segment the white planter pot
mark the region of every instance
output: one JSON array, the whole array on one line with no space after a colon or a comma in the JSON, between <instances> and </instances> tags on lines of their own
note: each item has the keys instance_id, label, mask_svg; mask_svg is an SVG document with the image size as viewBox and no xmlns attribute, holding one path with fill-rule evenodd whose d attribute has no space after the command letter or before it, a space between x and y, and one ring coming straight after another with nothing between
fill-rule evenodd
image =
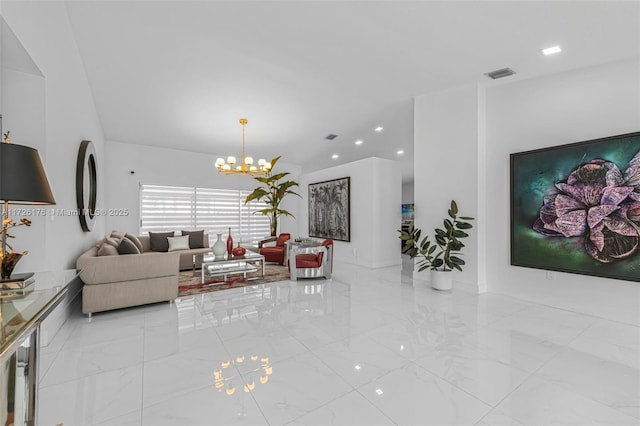
<instances>
[{"instance_id":1,"label":"white planter pot","mask_svg":"<svg viewBox=\"0 0 640 426\"><path fill-rule=\"evenodd\" d=\"M444 291L448 291L452 290L453 286L453 271L449 271L431 270L431 287L436 290Z\"/></svg>"}]
</instances>

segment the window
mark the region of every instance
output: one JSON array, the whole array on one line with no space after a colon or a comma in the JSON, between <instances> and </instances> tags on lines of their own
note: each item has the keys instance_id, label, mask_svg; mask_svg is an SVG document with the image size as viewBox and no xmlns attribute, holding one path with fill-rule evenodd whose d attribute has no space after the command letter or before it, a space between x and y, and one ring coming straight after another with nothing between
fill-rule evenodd
<instances>
[{"instance_id":1,"label":"window","mask_svg":"<svg viewBox=\"0 0 640 426\"><path fill-rule=\"evenodd\" d=\"M149 232L176 231L198 229L204 229L206 233L213 235L217 233L227 234L230 227L234 241L255 244L270 233L269 226L269 217L256 212L268 206L264 203L255 201L245 205L244 200L251 191L206 188L151 185L140 185L140 234L145 234ZM210 237L210 243L215 241Z\"/></svg>"}]
</instances>

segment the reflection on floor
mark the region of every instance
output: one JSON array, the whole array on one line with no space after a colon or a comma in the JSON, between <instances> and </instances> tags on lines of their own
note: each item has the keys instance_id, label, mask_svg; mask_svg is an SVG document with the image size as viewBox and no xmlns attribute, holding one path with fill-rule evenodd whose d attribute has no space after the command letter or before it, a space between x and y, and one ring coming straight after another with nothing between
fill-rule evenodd
<instances>
[{"instance_id":1,"label":"reflection on floor","mask_svg":"<svg viewBox=\"0 0 640 426\"><path fill-rule=\"evenodd\" d=\"M412 280L409 267L371 270L341 263L330 281L316 280L289 281L186 297L174 304L160 304L99 314L88 320L78 312L42 352L39 415L39 425L263 425L444 425L520 425L571 424L638 425L640 421L640 328L494 294L477 295L460 287L449 293L434 292L422 282Z\"/></svg>"}]
</instances>

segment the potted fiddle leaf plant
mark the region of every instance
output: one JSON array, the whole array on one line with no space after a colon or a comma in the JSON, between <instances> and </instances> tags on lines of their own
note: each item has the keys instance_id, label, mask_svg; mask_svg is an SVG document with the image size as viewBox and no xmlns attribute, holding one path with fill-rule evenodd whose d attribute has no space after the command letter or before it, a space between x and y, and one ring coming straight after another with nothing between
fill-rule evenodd
<instances>
[{"instance_id":1,"label":"potted fiddle leaf plant","mask_svg":"<svg viewBox=\"0 0 640 426\"><path fill-rule=\"evenodd\" d=\"M283 179L291 173L285 172L273 174L273 168L281 157L280 155L270 161L271 167L265 176L256 176L252 178L262 184L254 189L245 199L245 204L255 200L259 200L266 203L268 207L258 211L261 215L269 216L270 224L270 234L275 237L277 233L278 218L281 216L293 216L290 212L284 209L280 208L280 204L285 196L291 194L299 196L292 188L298 186L298 183L292 180L285 180Z\"/></svg>"},{"instance_id":2,"label":"potted fiddle leaf plant","mask_svg":"<svg viewBox=\"0 0 640 426\"><path fill-rule=\"evenodd\" d=\"M413 222L406 231L399 230L400 234L399 238L404 241L402 252L407 254L413 259L417 257L422 259L417 265L419 272L427 269L431 269L431 286L437 290L451 290L453 286L452 271L456 270L461 271L466 262L461 258L462 250L466 245L460 240L470 235L465 231L472 228L470 221L475 218L459 215L457 203L452 199L447 218L446 216L443 221L443 228L435 228L434 242L431 241L429 235L422 236L422 229L414 227Z\"/></svg>"}]
</instances>

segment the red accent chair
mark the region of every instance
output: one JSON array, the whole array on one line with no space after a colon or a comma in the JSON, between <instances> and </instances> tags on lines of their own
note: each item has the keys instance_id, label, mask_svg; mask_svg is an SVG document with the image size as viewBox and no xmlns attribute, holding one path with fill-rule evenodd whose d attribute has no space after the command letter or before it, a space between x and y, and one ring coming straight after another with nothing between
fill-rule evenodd
<instances>
[{"instance_id":1,"label":"red accent chair","mask_svg":"<svg viewBox=\"0 0 640 426\"><path fill-rule=\"evenodd\" d=\"M331 279L333 260L333 240L327 238L319 246L299 248L292 250L292 260L290 263L290 273L292 281L300 278L314 278L323 277L327 279Z\"/></svg>"},{"instance_id":2,"label":"red accent chair","mask_svg":"<svg viewBox=\"0 0 640 426\"><path fill-rule=\"evenodd\" d=\"M259 241L259 253L265 257L265 262L273 262L281 264L284 264L285 246L285 242L290 239L290 233L282 233L277 237L272 237ZM264 246L264 244L271 243L276 242L275 246Z\"/></svg>"}]
</instances>

